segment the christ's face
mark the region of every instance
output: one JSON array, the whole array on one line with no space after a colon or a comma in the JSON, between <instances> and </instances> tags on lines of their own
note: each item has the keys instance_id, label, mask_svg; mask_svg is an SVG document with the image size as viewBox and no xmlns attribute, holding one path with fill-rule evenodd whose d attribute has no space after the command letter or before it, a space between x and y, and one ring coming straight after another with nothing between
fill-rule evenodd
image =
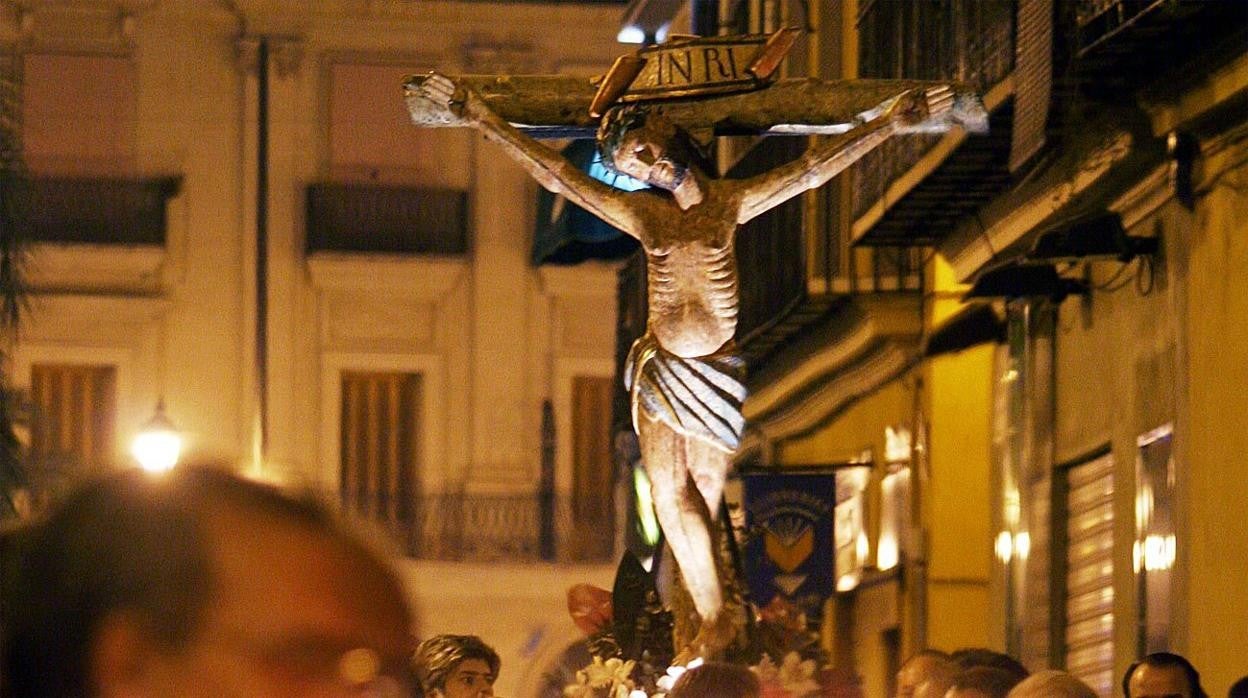
<instances>
[{"instance_id":1,"label":"christ's face","mask_svg":"<svg viewBox=\"0 0 1248 698\"><path fill-rule=\"evenodd\" d=\"M675 190L683 180L688 170L688 165L677 161L672 157L673 150L670 146L675 135L675 128L655 118L643 125L630 129L622 135L613 154L615 168L636 179L669 191Z\"/></svg>"}]
</instances>

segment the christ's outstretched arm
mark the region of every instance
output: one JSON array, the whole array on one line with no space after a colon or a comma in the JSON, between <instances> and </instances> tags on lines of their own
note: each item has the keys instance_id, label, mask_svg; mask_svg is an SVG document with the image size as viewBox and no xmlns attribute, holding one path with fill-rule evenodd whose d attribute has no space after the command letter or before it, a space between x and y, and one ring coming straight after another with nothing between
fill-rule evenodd
<instances>
[{"instance_id":1,"label":"christ's outstretched arm","mask_svg":"<svg viewBox=\"0 0 1248 698\"><path fill-rule=\"evenodd\" d=\"M627 199L627 193L608 186L590 177L561 155L524 134L498 115L472 90L439 73L431 73L420 86L420 95L439 107L447 110L456 118L472 125L488 139L500 145L509 156L523 167L546 189L591 212L609 224L634 237L639 237L639 224Z\"/></svg>"},{"instance_id":2,"label":"christ's outstretched arm","mask_svg":"<svg viewBox=\"0 0 1248 698\"><path fill-rule=\"evenodd\" d=\"M739 201L737 223L742 224L800 194L823 185L894 134L899 125L916 124L929 118L939 117L953 107L954 94L951 88L942 86L919 92L906 92L897 97L882 115L845 133L831 138L813 147L796 160L754 177L743 180L737 185Z\"/></svg>"}]
</instances>

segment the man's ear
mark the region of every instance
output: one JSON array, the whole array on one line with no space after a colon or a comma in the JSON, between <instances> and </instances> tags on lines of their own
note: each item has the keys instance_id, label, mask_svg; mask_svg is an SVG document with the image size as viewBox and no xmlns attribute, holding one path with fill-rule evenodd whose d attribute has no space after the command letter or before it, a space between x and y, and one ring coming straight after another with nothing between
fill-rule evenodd
<instances>
[{"instance_id":1,"label":"man's ear","mask_svg":"<svg viewBox=\"0 0 1248 698\"><path fill-rule=\"evenodd\" d=\"M156 650L144 623L133 612L118 612L107 615L92 636L88 652L88 678L95 694L103 698L137 698L143 695L142 688L145 676L150 669L149 664Z\"/></svg>"}]
</instances>

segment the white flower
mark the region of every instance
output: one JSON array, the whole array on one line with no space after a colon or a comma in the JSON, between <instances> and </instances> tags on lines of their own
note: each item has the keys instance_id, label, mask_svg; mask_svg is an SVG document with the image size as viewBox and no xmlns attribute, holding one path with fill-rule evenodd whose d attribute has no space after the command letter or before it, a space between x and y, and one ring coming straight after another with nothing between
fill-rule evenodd
<instances>
[{"instance_id":1,"label":"white flower","mask_svg":"<svg viewBox=\"0 0 1248 698\"><path fill-rule=\"evenodd\" d=\"M635 661L623 661L617 658L612 658L605 661L595 655L590 665L576 674L576 683L565 687L564 694L566 698L593 698L599 694L597 689L606 689L605 693L608 698L630 698L630 693L635 687L630 677L635 665Z\"/></svg>"},{"instance_id":2,"label":"white flower","mask_svg":"<svg viewBox=\"0 0 1248 698\"><path fill-rule=\"evenodd\" d=\"M802 660L799 654L795 652L791 652L784 657L778 671L779 683L783 689L796 696L803 696L819 690L819 685L815 680L816 664L814 660Z\"/></svg>"}]
</instances>

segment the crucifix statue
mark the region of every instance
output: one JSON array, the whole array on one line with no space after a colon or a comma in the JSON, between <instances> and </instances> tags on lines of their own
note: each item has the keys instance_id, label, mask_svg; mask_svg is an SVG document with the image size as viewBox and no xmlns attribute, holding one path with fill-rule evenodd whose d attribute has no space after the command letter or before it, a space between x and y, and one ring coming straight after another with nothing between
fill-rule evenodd
<instances>
[{"instance_id":1,"label":"crucifix statue","mask_svg":"<svg viewBox=\"0 0 1248 698\"><path fill-rule=\"evenodd\" d=\"M954 108L967 100L949 84L866 81L861 85L782 81L772 86L770 78L792 38L786 31L742 49L728 37L683 40L618 62L593 93L573 78L533 78L558 108L538 105L524 115L526 85L521 78L451 77L436 73L410 79L406 87L409 108L416 124L474 127L528 171L546 189L591 212L640 242L647 260L649 310L646 333L634 343L627 361L626 380L642 457L651 484L656 513L700 621L696 636L685 638L678 657L710 656L727 645L734 632L724 606L723 576L715 545L716 520L725 481L745 425L740 406L746 396L741 363L733 344L739 306L735 235L739 226L802 193L822 185L898 132L946 130L952 122L974 122L973 109ZM747 179L721 179L702 148L715 132L831 133L794 161ZM650 186L625 192L594 179L533 137L583 135L591 125L604 165ZM820 104L793 95L824 95ZM798 116L783 110L787 98Z\"/></svg>"}]
</instances>

